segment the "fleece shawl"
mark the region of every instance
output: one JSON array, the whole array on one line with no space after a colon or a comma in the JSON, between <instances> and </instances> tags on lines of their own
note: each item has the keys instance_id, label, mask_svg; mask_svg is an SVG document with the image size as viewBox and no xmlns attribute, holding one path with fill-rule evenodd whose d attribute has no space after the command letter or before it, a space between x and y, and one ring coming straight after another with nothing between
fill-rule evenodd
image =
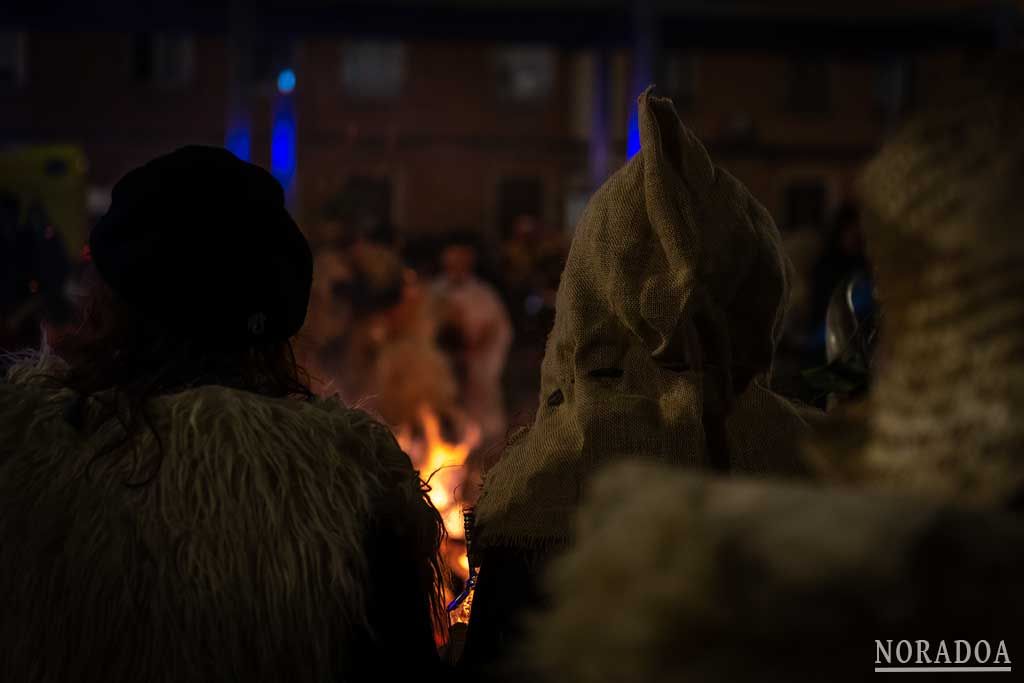
<instances>
[{"instance_id":1,"label":"fleece shawl","mask_svg":"<svg viewBox=\"0 0 1024 683\"><path fill-rule=\"evenodd\" d=\"M370 590L368 552L385 528L394 540L430 513L423 501L418 475L386 429L366 415L333 401L300 402L211 386L152 399L149 425L125 444L114 419L95 429L79 430L65 417L74 395L49 379L61 368L52 362L39 366L17 366L0 386L0 601L0 679L11 681L107 680L112 681L318 681L341 678L374 640L364 627ZM97 412L96 398L84 402L86 426ZM427 608L426 644L432 648Z\"/></svg>"}]
</instances>

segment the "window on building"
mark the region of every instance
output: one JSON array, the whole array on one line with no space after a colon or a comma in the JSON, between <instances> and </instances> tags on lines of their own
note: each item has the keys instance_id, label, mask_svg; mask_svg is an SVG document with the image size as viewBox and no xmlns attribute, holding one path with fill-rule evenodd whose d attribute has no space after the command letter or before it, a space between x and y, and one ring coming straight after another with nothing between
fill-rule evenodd
<instances>
[{"instance_id":1,"label":"window on building","mask_svg":"<svg viewBox=\"0 0 1024 683\"><path fill-rule=\"evenodd\" d=\"M137 82L165 86L183 86L191 82L194 72L194 46L192 37L188 35L143 33L135 35L134 52L134 75Z\"/></svg>"},{"instance_id":2,"label":"window on building","mask_svg":"<svg viewBox=\"0 0 1024 683\"><path fill-rule=\"evenodd\" d=\"M790 229L802 229L806 228L821 229L826 225L827 193L825 183L821 180L800 180L790 184L786 189L785 203L786 207L786 221L785 228Z\"/></svg>"},{"instance_id":3,"label":"window on building","mask_svg":"<svg viewBox=\"0 0 1024 683\"><path fill-rule=\"evenodd\" d=\"M789 69L788 104L791 111L798 113L825 113L831 108L831 75L829 63L822 58L801 58L791 61Z\"/></svg>"},{"instance_id":4,"label":"window on building","mask_svg":"<svg viewBox=\"0 0 1024 683\"><path fill-rule=\"evenodd\" d=\"M539 178L507 178L500 181L498 188L498 217L500 234L504 237L511 235L517 220L524 215L538 219L543 218L544 199L543 184Z\"/></svg>"},{"instance_id":5,"label":"window on building","mask_svg":"<svg viewBox=\"0 0 1024 683\"><path fill-rule=\"evenodd\" d=\"M553 49L543 47L525 46L499 48L494 54L496 82L498 94L502 99L518 102L537 102L549 97L554 87L557 58Z\"/></svg>"},{"instance_id":6,"label":"window on building","mask_svg":"<svg viewBox=\"0 0 1024 683\"><path fill-rule=\"evenodd\" d=\"M694 105L696 97L696 80L697 68L695 56L682 52L674 51L668 54L663 63L663 73L659 83L660 94L666 95L671 98L678 109L685 109L690 108Z\"/></svg>"},{"instance_id":7,"label":"window on building","mask_svg":"<svg viewBox=\"0 0 1024 683\"><path fill-rule=\"evenodd\" d=\"M405 74L405 48L400 42L360 41L346 44L342 48L341 76L345 92L354 97L370 99L393 99L400 95L404 84Z\"/></svg>"},{"instance_id":8,"label":"window on building","mask_svg":"<svg viewBox=\"0 0 1024 683\"><path fill-rule=\"evenodd\" d=\"M897 116L907 111L913 105L915 78L914 62L908 58L894 58L879 65L876 80L876 100L881 111L888 116Z\"/></svg>"},{"instance_id":9,"label":"window on building","mask_svg":"<svg viewBox=\"0 0 1024 683\"><path fill-rule=\"evenodd\" d=\"M0 87L15 87L24 83L27 75L25 35L19 32L11 31L0 31Z\"/></svg>"}]
</instances>

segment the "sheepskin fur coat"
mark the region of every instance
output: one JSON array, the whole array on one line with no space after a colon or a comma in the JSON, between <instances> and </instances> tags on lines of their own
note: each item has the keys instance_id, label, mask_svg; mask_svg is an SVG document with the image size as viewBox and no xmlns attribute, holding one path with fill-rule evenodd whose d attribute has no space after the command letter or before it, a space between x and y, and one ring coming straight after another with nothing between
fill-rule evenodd
<instances>
[{"instance_id":1,"label":"sheepskin fur coat","mask_svg":"<svg viewBox=\"0 0 1024 683\"><path fill-rule=\"evenodd\" d=\"M59 383L59 362L16 365L0 383L0 545L0 681L308 681L367 680L389 673L429 678L438 665L430 619L431 552L436 549L436 513L424 496L421 480L386 428L366 415L335 402L275 399L213 385L150 399L148 425L127 438L115 419L97 425L98 397L79 402L81 415L70 419L76 396Z\"/></svg>"},{"instance_id":2,"label":"sheepskin fur coat","mask_svg":"<svg viewBox=\"0 0 1024 683\"><path fill-rule=\"evenodd\" d=\"M900 665L901 661L881 655L878 646L930 647L920 664L946 665L938 651L944 640L952 658L956 641L987 642L992 649L987 664L995 664L999 643L1005 641L1009 660L1019 657L1024 588L1019 571L1024 558L1024 523L1010 511L846 487L827 487L808 483L711 478L662 465L633 462L606 469L595 480L580 516L577 545L554 563L548 580L549 608L531 621L526 647L508 656L508 666L527 668L512 680L620 683L663 681L809 683L871 681L875 666Z\"/></svg>"}]
</instances>

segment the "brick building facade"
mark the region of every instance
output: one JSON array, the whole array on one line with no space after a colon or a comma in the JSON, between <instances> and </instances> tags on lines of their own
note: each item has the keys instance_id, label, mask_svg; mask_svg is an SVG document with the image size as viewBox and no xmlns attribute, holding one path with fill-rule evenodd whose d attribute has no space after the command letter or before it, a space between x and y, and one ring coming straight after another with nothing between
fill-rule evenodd
<instances>
[{"instance_id":1,"label":"brick building facade","mask_svg":"<svg viewBox=\"0 0 1024 683\"><path fill-rule=\"evenodd\" d=\"M274 112L285 96L294 115L296 168L292 201L313 238L330 239L338 224L323 220L340 196L393 223L401 234L413 236L466 227L497 237L519 213L534 213L551 225L568 228L595 181L594 154L608 155L597 175L617 167L625 157L629 109L634 97L630 14L614 3L579 3L585 10L460 13L433 2L436 11L410 17L408 8L389 6L388 12L349 8L343 17L319 7L301 19L268 11L239 23L225 7L222 19L197 21L185 14L164 22L129 17L112 26L97 20L80 29L14 16L0 22L0 144L69 143L81 146L88 160L94 210L101 210L105 192L122 173L154 155L186 143L223 144L241 112L253 161L269 166ZM656 58L650 74L726 167L750 186L783 225L824 223L833 208L853 194L860 166L904 113L941 95L947 83L981 54L1007 40L1000 31L1008 20L988 3L933 3L934 12L809 18L790 14L667 12L656 15ZM284 68L295 73L294 91L282 96L274 81ZM595 126L604 131L605 147L594 145Z\"/></svg>"}]
</instances>

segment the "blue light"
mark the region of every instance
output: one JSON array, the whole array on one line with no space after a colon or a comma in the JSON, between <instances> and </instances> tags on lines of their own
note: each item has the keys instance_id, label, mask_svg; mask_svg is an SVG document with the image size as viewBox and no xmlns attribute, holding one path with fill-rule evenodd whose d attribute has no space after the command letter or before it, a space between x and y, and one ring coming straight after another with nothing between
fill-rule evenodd
<instances>
[{"instance_id":1,"label":"blue light","mask_svg":"<svg viewBox=\"0 0 1024 683\"><path fill-rule=\"evenodd\" d=\"M634 102L630 115L627 133L627 151L626 156L627 160L633 157L641 149L639 129L638 109L636 103Z\"/></svg>"},{"instance_id":2,"label":"blue light","mask_svg":"<svg viewBox=\"0 0 1024 683\"><path fill-rule=\"evenodd\" d=\"M280 97L276 103L271 134L271 171L288 192L296 169L296 128L293 104L290 97Z\"/></svg>"},{"instance_id":3,"label":"blue light","mask_svg":"<svg viewBox=\"0 0 1024 683\"><path fill-rule=\"evenodd\" d=\"M244 161L249 161L251 153L251 136L247 120L240 120L232 123L227 132L225 142L225 147L237 157Z\"/></svg>"},{"instance_id":4,"label":"blue light","mask_svg":"<svg viewBox=\"0 0 1024 683\"><path fill-rule=\"evenodd\" d=\"M292 92L296 85L296 74L292 69L288 68L281 71L278 76L277 81L277 88L281 94L288 94Z\"/></svg>"}]
</instances>

